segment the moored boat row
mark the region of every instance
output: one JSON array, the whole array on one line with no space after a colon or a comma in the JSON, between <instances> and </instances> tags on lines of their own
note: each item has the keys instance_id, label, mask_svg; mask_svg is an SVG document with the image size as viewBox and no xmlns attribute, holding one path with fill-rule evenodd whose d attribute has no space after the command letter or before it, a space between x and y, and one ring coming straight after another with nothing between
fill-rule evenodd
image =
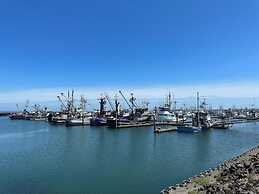
<instances>
[{"instance_id":1,"label":"moored boat row","mask_svg":"<svg viewBox=\"0 0 259 194\"><path fill-rule=\"evenodd\" d=\"M121 107L118 96L115 96L114 101L110 99L107 93L101 94L100 98L98 98L100 107L97 109L95 108L91 111L86 111L86 107L87 105L91 106L82 94L79 101L81 103L77 105L74 96L74 90L68 92L66 96L63 92L57 97L61 105L60 111L59 112L48 111L46 106L43 110L38 104L31 106L34 110L30 111L28 109L28 101L26 102L24 110L16 113L12 113L8 116L13 120L26 120L41 121L43 120L55 125L78 126L88 125L95 126L106 126L110 128L123 128L156 125L152 123L166 124L172 126L177 126L177 131L191 133L209 128L222 129L228 129L235 123L242 122L244 113L246 113L246 121L256 121L258 116L257 110L250 110L235 112L220 110L218 113L214 110L206 108L206 102L200 102L199 93L197 93L197 101L195 109L176 109L176 102L172 102L170 92L168 97L163 105L153 109L148 108L149 102L143 102L141 107L137 104L136 99L132 92L128 100L120 90L119 92L122 98L128 106L128 109ZM111 109L107 111L107 101ZM172 109L172 103L174 103L175 107Z\"/></svg>"}]
</instances>

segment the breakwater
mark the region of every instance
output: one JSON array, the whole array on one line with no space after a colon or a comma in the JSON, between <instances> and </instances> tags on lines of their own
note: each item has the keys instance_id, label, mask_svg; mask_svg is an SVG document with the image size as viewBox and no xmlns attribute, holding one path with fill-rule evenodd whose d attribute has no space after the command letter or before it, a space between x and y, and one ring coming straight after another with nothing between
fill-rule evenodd
<instances>
[{"instance_id":1,"label":"breakwater","mask_svg":"<svg viewBox=\"0 0 259 194\"><path fill-rule=\"evenodd\" d=\"M166 194L178 194L183 193L192 194L201 193L199 194L212 193L226 193L230 194L239 193L259 193L259 146L254 148L232 159L225 162L214 168L210 168L210 169L195 176L186 180L184 180L182 184L177 184L176 186L172 186L167 189L162 190L161 193Z\"/></svg>"},{"instance_id":2,"label":"breakwater","mask_svg":"<svg viewBox=\"0 0 259 194\"><path fill-rule=\"evenodd\" d=\"M8 112L0 112L0 116L7 116L11 113Z\"/></svg>"}]
</instances>

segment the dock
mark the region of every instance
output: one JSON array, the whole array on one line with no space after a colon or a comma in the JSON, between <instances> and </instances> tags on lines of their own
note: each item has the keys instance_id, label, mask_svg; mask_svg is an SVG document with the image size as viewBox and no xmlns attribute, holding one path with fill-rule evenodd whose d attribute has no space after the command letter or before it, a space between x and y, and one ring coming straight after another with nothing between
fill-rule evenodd
<instances>
[{"instance_id":1,"label":"dock","mask_svg":"<svg viewBox=\"0 0 259 194\"><path fill-rule=\"evenodd\" d=\"M139 127L152 126L155 124L151 123L130 123L128 124L121 124L115 127L116 128L128 128Z\"/></svg>"},{"instance_id":2,"label":"dock","mask_svg":"<svg viewBox=\"0 0 259 194\"><path fill-rule=\"evenodd\" d=\"M147 123L139 122L134 122L130 123L123 123L122 125L122 123L119 125L114 128L116 128L120 129L121 128L127 128L142 127L155 126L153 125L160 126L175 126L175 127L171 127L171 128L175 128L177 126L185 125L183 124L185 123L169 122L156 122L154 125L154 122L145 122Z\"/></svg>"},{"instance_id":3,"label":"dock","mask_svg":"<svg viewBox=\"0 0 259 194\"><path fill-rule=\"evenodd\" d=\"M158 133L167 132L177 131L177 127L161 128L159 127L155 129L154 132L154 133Z\"/></svg>"}]
</instances>

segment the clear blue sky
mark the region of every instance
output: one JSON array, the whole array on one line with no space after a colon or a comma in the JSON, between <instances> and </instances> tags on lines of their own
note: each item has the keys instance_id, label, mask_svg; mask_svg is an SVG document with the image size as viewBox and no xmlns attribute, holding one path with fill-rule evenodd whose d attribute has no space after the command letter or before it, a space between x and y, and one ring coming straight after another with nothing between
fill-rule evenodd
<instances>
[{"instance_id":1,"label":"clear blue sky","mask_svg":"<svg viewBox=\"0 0 259 194\"><path fill-rule=\"evenodd\" d=\"M0 91L40 88L62 87L127 86L145 86L175 84L231 82L241 81L259 81L259 0L253 0L108 0L70 0L46 0L42 1L28 0L1 0L0 5Z\"/></svg>"}]
</instances>

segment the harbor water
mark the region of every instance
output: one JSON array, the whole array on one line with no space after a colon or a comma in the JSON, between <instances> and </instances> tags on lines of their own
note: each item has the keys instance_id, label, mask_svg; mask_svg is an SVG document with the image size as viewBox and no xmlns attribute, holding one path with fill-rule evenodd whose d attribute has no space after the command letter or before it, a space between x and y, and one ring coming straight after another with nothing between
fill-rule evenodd
<instances>
[{"instance_id":1,"label":"harbor water","mask_svg":"<svg viewBox=\"0 0 259 194\"><path fill-rule=\"evenodd\" d=\"M192 134L173 132L154 134L153 127L149 127L122 129L117 130L104 127L70 127L50 125L48 122L40 121L11 120L7 117L0 117L0 193L78 193L97 194L146 193L151 194L159 193L163 189L180 182L211 167L215 166L259 144L259 123L254 122L235 125L228 130L212 129Z\"/></svg>"}]
</instances>

